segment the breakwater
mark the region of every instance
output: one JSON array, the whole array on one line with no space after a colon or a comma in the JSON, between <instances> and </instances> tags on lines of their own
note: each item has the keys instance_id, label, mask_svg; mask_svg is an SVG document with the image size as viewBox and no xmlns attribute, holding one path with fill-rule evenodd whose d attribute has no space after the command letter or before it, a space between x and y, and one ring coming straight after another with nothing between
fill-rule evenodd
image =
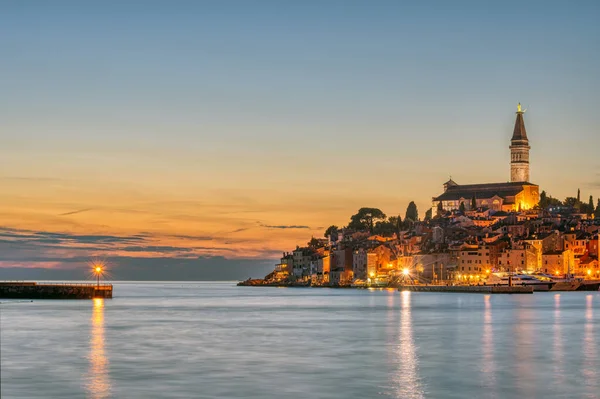
<instances>
[{"instance_id":1,"label":"breakwater","mask_svg":"<svg viewBox=\"0 0 600 399\"><path fill-rule=\"evenodd\" d=\"M425 286L421 285L408 285L406 286L401 286L397 289L400 291L423 292L437 292L460 293L473 293L496 294L533 294L533 287L529 286L452 286L430 285Z\"/></svg>"},{"instance_id":2,"label":"breakwater","mask_svg":"<svg viewBox=\"0 0 600 399\"><path fill-rule=\"evenodd\" d=\"M25 282L0 282L0 298L9 299L82 299L105 298L112 298L113 288L112 284L71 283L47 283Z\"/></svg>"}]
</instances>

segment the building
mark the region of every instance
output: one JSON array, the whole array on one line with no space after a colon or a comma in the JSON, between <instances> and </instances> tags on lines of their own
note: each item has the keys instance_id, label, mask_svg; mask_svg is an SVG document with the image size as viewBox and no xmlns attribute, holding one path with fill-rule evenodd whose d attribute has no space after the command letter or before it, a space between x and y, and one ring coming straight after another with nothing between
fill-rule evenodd
<instances>
[{"instance_id":1,"label":"building","mask_svg":"<svg viewBox=\"0 0 600 399\"><path fill-rule=\"evenodd\" d=\"M528 182L530 178L529 157L529 152L530 148L524 123L523 115L525 111L522 111L520 103L519 103L517 108L515 125L510 147L511 153L511 182Z\"/></svg>"},{"instance_id":2,"label":"building","mask_svg":"<svg viewBox=\"0 0 600 399\"><path fill-rule=\"evenodd\" d=\"M481 184L460 185L451 179L444 184L444 192L438 196L432 199L432 211L434 215L441 209L446 211L459 210L462 204L465 210L474 210L473 201L476 208L487 208L497 211L517 211L531 209L539 203L539 186L529 182L530 175L529 154L530 147L525 128L523 116L524 112L519 104L517 109L515 125L510 145L511 155L510 165L511 169L510 182Z\"/></svg>"}]
</instances>

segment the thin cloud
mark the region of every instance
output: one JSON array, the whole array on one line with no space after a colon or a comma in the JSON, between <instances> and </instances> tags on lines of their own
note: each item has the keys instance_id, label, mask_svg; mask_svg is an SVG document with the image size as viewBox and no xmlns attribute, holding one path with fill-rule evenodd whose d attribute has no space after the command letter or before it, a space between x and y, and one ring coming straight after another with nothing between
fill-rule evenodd
<instances>
[{"instance_id":1,"label":"thin cloud","mask_svg":"<svg viewBox=\"0 0 600 399\"><path fill-rule=\"evenodd\" d=\"M260 224L261 227L272 229L310 229L310 227L309 226L299 225L270 225Z\"/></svg>"},{"instance_id":2,"label":"thin cloud","mask_svg":"<svg viewBox=\"0 0 600 399\"><path fill-rule=\"evenodd\" d=\"M77 214L85 212L91 211L94 209L92 208L85 208L87 209L82 209L68 212L57 215L60 216L65 216Z\"/></svg>"}]
</instances>

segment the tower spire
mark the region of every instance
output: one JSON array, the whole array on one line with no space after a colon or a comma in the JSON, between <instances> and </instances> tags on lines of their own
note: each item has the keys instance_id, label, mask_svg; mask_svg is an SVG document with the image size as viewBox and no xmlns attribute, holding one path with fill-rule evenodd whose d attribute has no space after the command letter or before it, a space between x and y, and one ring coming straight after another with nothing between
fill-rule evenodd
<instances>
[{"instance_id":1,"label":"tower spire","mask_svg":"<svg viewBox=\"0 0 600 399\"><path fill-rule=\"evenodd\" d=\"M525 127L523 115L526 110L522 110L521 104L518 102L516 116L513 134L510 147L511 153L511 182L529 182L529 153L530 147Z\"/></svg>"}]
</instances>

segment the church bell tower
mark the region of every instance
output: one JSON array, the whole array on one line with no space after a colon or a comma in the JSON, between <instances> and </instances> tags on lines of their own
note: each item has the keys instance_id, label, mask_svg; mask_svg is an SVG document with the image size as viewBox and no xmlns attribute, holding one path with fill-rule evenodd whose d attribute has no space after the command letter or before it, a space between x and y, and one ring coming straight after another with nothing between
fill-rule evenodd
<instances>
[{"instance_id":1,"label":"church bell tower","mask_svg":"<svg viewBox=\"0 0 600 399\"><path fill-rule=\"evenodd\" d=\"M519 103L517 107L516 118L513 135L511 141L510 149L511 151L511 182L529 182L530 175L529 164L529 153L530 147L525 128L523 115L526 111L521 109L521 104Z\"/></svg>"}]
</instances>

